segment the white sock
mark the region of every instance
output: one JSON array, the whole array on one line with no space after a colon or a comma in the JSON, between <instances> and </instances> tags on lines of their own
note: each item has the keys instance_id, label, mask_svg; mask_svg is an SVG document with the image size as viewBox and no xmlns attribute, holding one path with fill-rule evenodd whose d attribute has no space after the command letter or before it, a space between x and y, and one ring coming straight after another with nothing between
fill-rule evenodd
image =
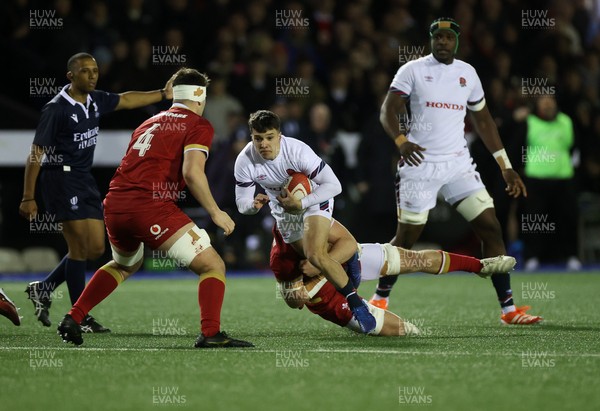
<instances>
[{"instance_id":1,"label":"white sock","mask_svg":"<svg viewBox=\"0 0 600 411\"><path fill-rule=\"evenodd\" d=\"M372 298L372 300L386 300L386 302L389 302L389 297L383 297L379 295L376 293L375 293Z\"/></svg>"},{"instance_id":2,"label":"white sock","mask_svg":"<svg viewBox=\"0 0 600 411\"><path fill-rule=\"evenodd\" d=\"M509 306L503 307L501 307L503 315L504 314L508 314L508 313L516 311L516 308L514 304Z\"/></svg>"}]
</instances>

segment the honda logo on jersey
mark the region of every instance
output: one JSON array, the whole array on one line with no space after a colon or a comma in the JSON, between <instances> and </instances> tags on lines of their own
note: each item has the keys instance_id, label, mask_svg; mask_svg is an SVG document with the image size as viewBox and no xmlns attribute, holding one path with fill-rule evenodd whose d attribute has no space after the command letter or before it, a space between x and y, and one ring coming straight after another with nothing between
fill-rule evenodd
<instances>
[{"instance_id":1,"label":"honda logo on jersey","mask_svg":"<svg viewBox=\"0 0 600 411\"><path fill-rule=\"evenodd\" d=\"M464 105L449 103L435 102L427 101L426 103L426 107L440 108L444 109L448 109L461 111L464 110Z\"/></svg>"}]
</instances>

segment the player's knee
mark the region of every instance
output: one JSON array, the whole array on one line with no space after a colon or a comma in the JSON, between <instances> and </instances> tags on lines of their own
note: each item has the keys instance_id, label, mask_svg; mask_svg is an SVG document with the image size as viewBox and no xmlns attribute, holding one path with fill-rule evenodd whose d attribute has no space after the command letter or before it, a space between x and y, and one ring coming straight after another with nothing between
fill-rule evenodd
<instances>
[{"instance_id":1,"label":"player's knee","mask_svg":"<svg viewBox=\"0 0 600 411\"><path fill-rule=\"evenodd\" d=\"M472 223L478 235L482 241L491 241L502 238L502 230L499 222L496 217L494 213L487 213L482 215L481 215Z\"/></svg>"},{"instance_id":2,"label":"player's knee","mask_svg":"<svg viewBox=\"0 0 600 411\"><path fill-rule=\"evenodd\" d=\"M111 243L112 256L115 263L121 270L127 271L130 275L136 271L140 268L143 262L143 257L144 247L143 243L140 243L137 250L133 254L129 255L124 255Z\"/></svg>"},{"instance_id":3,"label":"player's knee","mask_svg":"<svg viewBox=\"0 0 600 411\"><path fill-rule=\"evenodd\" d=\"M96 245L89 248L88 247L87 254L87 259L91 260L95 260L103 256L103 255L105 251L105 246L106 245L102 244L100 245Z\"/></svg>"},{"instance_id":4,"label":"player's knee","mask_svg":"<svg viewBox=\"0 0 600 411\"><path fill-rule=\"evenodd\" d=\"M122 266L120 267L123 273L124 279L128 278L140 269L143 264L143 259L140 259L139 261L132 266Z\"/></svg>"},{"instance_id":5,"label":"player's knee","mask_svg":"<svg viewBox=\"0 0 600 411\"><path fill-rule=\"evenodd\" d=\"M68 251L70 260L71 259L78 260L87 260L88 258L88 249L87 245L83 244L77 244L75 245L69 245L69 251Z\"/></svg>"},{"instance_id":6,"label":"player's knee","mask_svg":"<svg viewBox=\"0 0 600 411\"><path fill-rule=\"evenodd\" d=\"M500 237L502 236L502 232L501 227L498 220L494 217L492 220L491 218L489 222L486 226L486 231L491 235L495 237Z\"/></svg>"},{"instance_id":7,"label":"player's knee","mask_svg":"<svg viewBox=\"0 0 600 411\"><path fill-rule=\"evenodd\" d=\"M461 201L455 209L469 222L473 221L478 217L486 210L494 207L493 200L485 188L470 195Z\"/></svg>"},{"instance_id":8,"label":"player's knee","mask_svg":"<svg viewBox=\"0 0 600 411\"><path fill-rule=\"evenodd\" d=\"M208 268L209 271L211 271L223 273L223 277L225 277L226 267L224 262L221 257L217 255L218 258L211 262Z\"/></svg>"},{"instance_id":9,"label":"player's knee","mask_svg":"<svg viewBox=\"0 0 600 411\"><path fill-rule=\"evenodd\" d=\"M202 253L197 255L188 266L190 270L194 272L202 277L205 273L221 273L224 280L225 277L226 267L224 262L220 256L213 249L210 254L206 253Z\"/></svg>"}]
</instances>

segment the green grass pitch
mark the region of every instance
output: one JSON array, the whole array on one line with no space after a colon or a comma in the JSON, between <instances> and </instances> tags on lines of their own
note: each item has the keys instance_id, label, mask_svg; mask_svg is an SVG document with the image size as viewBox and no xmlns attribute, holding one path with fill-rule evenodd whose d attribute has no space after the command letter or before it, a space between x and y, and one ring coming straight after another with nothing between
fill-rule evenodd
<instances>
[{"instance_id":1,"label":"green grass pitch","mask_svg":"<svg viewBox=\"0 0 600 411\"><path fill-rule=\"evenodd\" d=\"M191 348L198 332L197 281L193 279L127 281L92 313L114 332L109 335L84 335L84 345L78 348L60 342L55 326L69 306L65 287L51 306L52 328L43 328L34 318L31 303L25 299L25 283L1 283L24 314L22 327L15 327L5 319L0 320L0 409L5 410L215 410L507 410L591 410L600 408L600 312L597 306L600 289L600 276L596 273L526 274L514 274L512 284L517 303L533 305L532 313L543 315L547 321L542 326L520 327L499 325L499 311L490 281L463 274L441 278L422 275L401 278L393 292L391 310L421 326L423 337L366 337L328 323L305 310L291 310L277 297L274 281L269 278L229 278L223 312L223 329L236 337L251 340L257 348L232 350L200 350ZM369 298L376 283L364 283L360 291Z\"/></svg>"}]
</instances>

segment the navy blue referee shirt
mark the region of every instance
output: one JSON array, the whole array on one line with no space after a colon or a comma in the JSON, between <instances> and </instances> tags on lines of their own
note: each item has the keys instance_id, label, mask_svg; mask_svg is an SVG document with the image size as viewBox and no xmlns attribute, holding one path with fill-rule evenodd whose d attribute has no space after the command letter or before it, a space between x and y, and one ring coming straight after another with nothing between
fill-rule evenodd
<instances>
[{"instance_id":1,"label":"navy blue referee shirt","mask_svg":"<svg viewBox=\"0 0 600 411\"><path fill-rule=\"evenodd\" d=\"M55 166L67 166L86 171L92 169L93 157L99 130L99 119L101 115L114 111L121 97L117 94L97 90L89 93L85 105L74 100L67 92L71 84L64 86L61 92L57 95L42 108L41 118L37 127L33 144L44 147L47 157L53 160L43 162L42 167L50 165Z\"/></svg>"}]
</instances>

